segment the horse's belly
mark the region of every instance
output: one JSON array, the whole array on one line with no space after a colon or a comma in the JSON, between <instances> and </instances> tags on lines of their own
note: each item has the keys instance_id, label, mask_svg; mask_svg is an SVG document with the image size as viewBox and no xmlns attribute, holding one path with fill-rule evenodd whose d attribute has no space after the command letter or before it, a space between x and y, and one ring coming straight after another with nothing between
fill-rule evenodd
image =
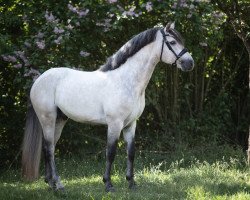
<instances>
[{"instance_id":1,"label":"horse's belly","mask_svg":"<svg viewBox=\"0 0 250 200\"><path fill-rule=\"evenodd\" d=\"M69 118L75 121L83 123L94 124L106 124L106 119L105 117L97 116L96 117L92 115L91 116L87 116L85 112L85 115L77 115L68 113L68 115L66 114Z\"/></svg>"},{"instance_id":2,"label":"horse's belly","mask_svg":"<svg viewBox=\"0 0 250 200\"><path fill-rule=\"evenodd\" d=\"M102 109L100 105L91 105L87 103L85 104L80 104L75 102L74 107L71 103L71 105L59 102L58 105L58 106L63 113L71 119L78 122L94 124L106 124L106 119Z\"/></svg>"},{"instance_id":3,"label":"horse's belly","mask_svg":"<svg viewBox=\"0 0 250 200\"><path fill-rule=\"evenodd\" d=\"M97 91L93 88L81 86L82 87L73 87L67 84L63 84L57 88L56 96L55 101L56 104L64 114L68 116L72 120L84 123L101 124L106 124L106 120L103 108L102 100L100 91Z\"/></svg>"}]
</instances>

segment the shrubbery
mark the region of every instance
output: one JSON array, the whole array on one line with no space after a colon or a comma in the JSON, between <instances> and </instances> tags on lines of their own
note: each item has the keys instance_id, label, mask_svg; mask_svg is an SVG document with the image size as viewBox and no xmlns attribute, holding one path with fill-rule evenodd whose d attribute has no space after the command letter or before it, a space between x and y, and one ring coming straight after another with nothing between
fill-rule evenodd
<instances>
[{"instance_id":1,"label":"shrubbery","mask_svg":"<svg viewBox=\"0 0 250 200\"><path fill-rule=\"evenodd\" d=\"M216 145L226 143L243 145L248 132L247 105L248 78L246 73L248 70L246 52L228 24L226 16L208 1L197 0L167 1L156 0L152 1L118 1L114 0L76 1L13 1L4 1L0 8L1 15L0 46L1 63L0 76L0 155L1 165L9 165L13 161L21 146L25 117L27 96L32 82L39 74L52 67L71 67L89 71L96 70L110 56L134 35L154 26L163 26L170 21L175 21L177 29L182 33L186 41L186 46L192 53L195 60L195 68L193 72L186 74L163 64L159 64L148 87L146 97L146 108L138 123L137 140L138 148L149 148L157 150L170 150L175 149L177 145L191 146L203 145L207 143ZM58 152L67 153L77 152L82 147L84 151L93 152L93 147L99 144L105 146L105 128L93 128L72 123L67 125L59 144ZM78 133L81 126L82 136ZM100 140L92 138L98 138L100 134Z\"/></svg>"}]
</instances>

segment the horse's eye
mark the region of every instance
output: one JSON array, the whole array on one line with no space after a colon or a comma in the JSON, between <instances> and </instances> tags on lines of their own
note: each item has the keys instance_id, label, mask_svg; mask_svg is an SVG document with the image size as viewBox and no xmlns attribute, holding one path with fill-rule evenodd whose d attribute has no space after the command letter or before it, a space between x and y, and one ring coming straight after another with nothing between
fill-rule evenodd
<instances>
[{"instance_id":1,"label":"horse's eye","mask_svg":"<svg viewBox=\"0 0 250 200\"><path fill-rule=\"evenodd\" d=\"M174 40L170 42L171 45L175 45L176 44L176 40L175 42Z\"/></svg>"}]
</instances>

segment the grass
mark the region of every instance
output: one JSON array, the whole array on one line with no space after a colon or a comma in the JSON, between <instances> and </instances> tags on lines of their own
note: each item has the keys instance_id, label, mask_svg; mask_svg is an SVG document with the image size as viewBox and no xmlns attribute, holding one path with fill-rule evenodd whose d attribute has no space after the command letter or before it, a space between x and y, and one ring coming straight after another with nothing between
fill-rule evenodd
<instances>
[{"instance_id":1,"label":"grass","mask_svg":"<svg viewBox=\"0 0 250 200\"><path fill-rule=\"evenodd\" d=\"M250 169L246 167L239 154L239 152L235 152L234 156L230 156L226 158L221 157L219 161L216 157L213 161L200 161L194 157L186 157L185 154L176 154L175 158L166 159L167 155L161 155L153 153L142 154L138 153L135 164L136 168L135 172L135 176L138 186L136 191L130 191L127 187L127 183L125 179L125 174L126 164L125 155L118 153L113 169L113 183L116 189L116 193L105 193L102 181L102 174L104 171L104 158L99 159L89 157L84 159L74 158L65 158L57 159L58 169L63 183L66 187L66 194L55 193L49 189L43 180L43 176L35 182L31 183L22 181L18 170L9 170L1 174L0 181L0 199L32 199L39 200L70 199L74 200L79 199L127 199L131 200L150 199L181 199L200 200L205 199L224 200L233 199L241 200L250 199Z\"/></svg>"}]
</instances>

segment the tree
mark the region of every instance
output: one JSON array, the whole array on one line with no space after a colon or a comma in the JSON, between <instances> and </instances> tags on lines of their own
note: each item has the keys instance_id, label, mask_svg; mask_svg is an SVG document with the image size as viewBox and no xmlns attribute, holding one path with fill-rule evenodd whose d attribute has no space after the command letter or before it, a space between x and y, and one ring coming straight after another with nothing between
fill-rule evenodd
<instances>
[{"instance_id":1,"label":"tree","mask_svg":"<svg viewBox=\"0 0 250 200\"><path fill-rule=\"evenodd\" d=\"M188 146L197 146L203 149L204 143L208 146L227 143L224 138L238 144L244 145L239 138L240 133L245 133L246 122L245 115L240 112L246 108L240 104L245 101L247 51L242 48L242 43L233 32L231 23L226 15L222 13L217 4L212 4L207 0L139 0L132 1L122 0L102 0L84 1L80 0L70 1L63 0L59 2L48 0L41 1L23 0L2 0L0 7L0 23L1 27L0 34L0 146L2 165L10 164L20 148L24 125L27 96L32 82L39 74L52 67L72 67L90 71L96 70L100 65L104 64L106 59L119 49L123 44L136 34L154 26L164 26L170 21L175 21L177 30L182 33L185 43L195 60L195 67L192 73L183 73L178 70L162 64L157 67L147 89L146 96L146 108L138 123L138 136L137 145L141 148L152 148L158 150L173 150L180 144ZM105 139L105 134L94 134L99 131L104 132L104 129L69 122L59 143L59 153L68 153L73 152L79 154L87 150L93 153L93 146L104 144L99 142ZM237 24L243 27L239 34L245 33L249 20L246 16L248 5L243 1L239 1L239 15L245 22ZM228 5L232 2L227 0Z\"/></svg>"},{"instance_id":2,"label":"tree","mask_svg":"<svg viewBox=\"0 0 250 200\"><path fill-rule=\"evenodd\" d=\"M249 67L248 71L249 77L249 90L250 88L250 20L249 16L250 10L250 2L247 0L229 0L221 2L220 0L212 0L213 3L217 5L219 9L227 15L227 19L229 23L230 23L238 37L241 39L248 53L248 59ZM250 166L250 125L249 127L248 148L247 152L248 158L248 163Z\"/></svg>"}]
</instances>

